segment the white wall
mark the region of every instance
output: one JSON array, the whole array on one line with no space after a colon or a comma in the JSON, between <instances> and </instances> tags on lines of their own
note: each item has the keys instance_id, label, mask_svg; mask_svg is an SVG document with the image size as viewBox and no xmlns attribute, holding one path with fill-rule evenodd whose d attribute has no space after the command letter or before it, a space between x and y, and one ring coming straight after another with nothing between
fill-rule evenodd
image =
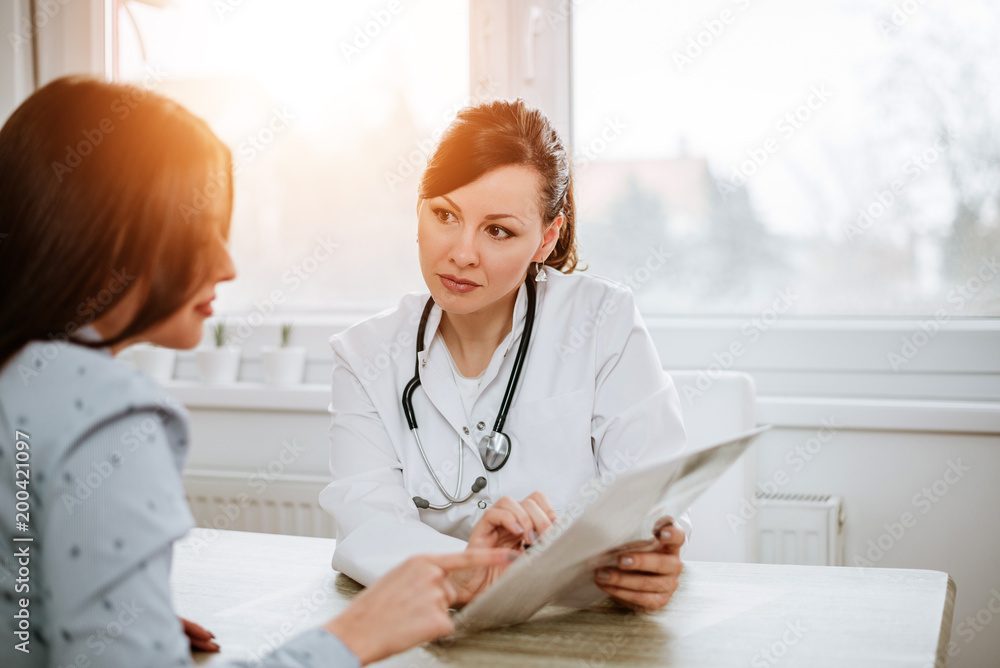
<instances>
[{"instance_id":1,"label":"white wall","mask_svg":"<svg viewBox=\"0 0 1000 668\"><path fill-rule=\"evenodd\" d=\"M780 488L783 493L834 493L845 498L847 564L897 568L929 569L948 572L958 585L949 666L960 668L997 666L1000 658L1000 614L979 613L995 619L979 633L963 620L991 604L1000 612L1000 598L992 590L1000 591L1000 521L995 513L1000 507L1000 435L895 432L862 430L841 430L809 460L789 464L785 458L817 434L814 430L791 428L766 434L756 449L758 482L773 481L776 471L788 472L790 480ZM953 485L942 482L951 462L972 469L961 474L950 474ZM915 498L936 484L944 495Z\"/></svg>"}]
</instances>

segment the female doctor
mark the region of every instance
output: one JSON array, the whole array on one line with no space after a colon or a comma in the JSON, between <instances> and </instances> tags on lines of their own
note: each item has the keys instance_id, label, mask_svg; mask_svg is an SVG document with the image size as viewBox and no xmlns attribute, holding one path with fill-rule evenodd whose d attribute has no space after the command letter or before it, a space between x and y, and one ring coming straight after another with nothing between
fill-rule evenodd
<instances>
[{"instance_id":1,"label":"female doctor","mask_svg":"<svg viewBox=\"0 0 1000 668\"><path fill-rule=\"evenodd\" d=\"M662 366L628 289L612 281L572 273L577 263L574 230L575 213L569 155L545 115L519 101L492 101L460 111L431 156L419 186L417 239L421 271L429 292L406 294L396 308L370 318L331 338L335 362L332 377L331 482L319 499L336 522L338 539L332 566L367 586L411 555L483 547L525 548L579 497L596 474L612 475L677 454L686 444L677 392ZM686 513L659 531L654 551L620 553L616 566L595 570L594 583L622 605L638 610L655 610L669 602L681 570L680 549L691 529ZM506 565L476 573L451 576L461 606L502 573Z\"/></svg>"}]
</instances>

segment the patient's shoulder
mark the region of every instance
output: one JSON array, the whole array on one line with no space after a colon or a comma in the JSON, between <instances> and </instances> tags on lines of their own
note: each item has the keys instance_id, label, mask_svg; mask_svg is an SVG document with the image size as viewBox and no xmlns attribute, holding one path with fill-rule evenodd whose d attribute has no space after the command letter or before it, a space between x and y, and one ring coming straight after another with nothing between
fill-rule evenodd
<instances>
[{"instance_id":1,"label":"patient's shoulder","mask_svg":"<svg viewBox=\"0 0 1000 668\"><path fill-rule=\"evenodd\" d=\"M115 359L105 350L97 350L74 344L54 341L33 341L17 352L0 371L0 407L10 426L29 434L35 443L46 443L45 450L53 455L63 450L95 426L121 415L128 415L140 411L154 412L165 421L174 420L186 426L187 412L178 402L170 397L149 377L132 367Z\"/></svg>"}]
</instances>

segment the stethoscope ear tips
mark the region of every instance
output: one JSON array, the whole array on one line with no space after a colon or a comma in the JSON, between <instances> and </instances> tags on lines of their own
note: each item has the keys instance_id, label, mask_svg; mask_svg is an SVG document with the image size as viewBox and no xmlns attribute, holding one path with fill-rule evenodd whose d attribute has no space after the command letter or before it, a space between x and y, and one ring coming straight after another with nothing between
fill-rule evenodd
<instances>
[{"instance_id":1,"label":"stethoscope ear tips","mask_svg":"<svg viewBox=\"0 0 1000 668\"><path fill-rule=\"evenodd\" d=\"M413 501L415 505L418 509L426 509L430 507L430 503L427 500L420 497L413 497ZM485 487L485 480L484 485Z\"/></svg>"},{"instance_id":2,"label":"stethoscope ear tips","mask_svg":"<svg viewBox=\"0 0 1000 668\"><path fill-rule=\"evenodd\" d=\"M481 476L476 479L472 487L473 493L477 493L481 490L486 487L487 483L486 478Z\"/></svg>"}]
</instances>

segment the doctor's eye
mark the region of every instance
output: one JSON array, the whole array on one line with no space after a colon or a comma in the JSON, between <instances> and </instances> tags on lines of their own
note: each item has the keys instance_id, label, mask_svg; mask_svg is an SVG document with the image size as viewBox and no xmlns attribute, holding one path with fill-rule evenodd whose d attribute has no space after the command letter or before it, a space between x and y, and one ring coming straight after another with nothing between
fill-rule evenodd
<instances>
[{"instance_id":1,"label":"doctor's eye","mask_svg":"<svg viewBox=\"0 0 1000 668\"><path fill-rule=\"evenodd\" d=\"M439 208L431 209L433 213L440 222L452 222L457 220L452 212L446 209Z\"/></svg>"},{"instance_id":2,"label":"doctor's eye","mask_svg":"<svg viewBox=\"0 0 1000 668\"><path fill-rule=\"evenodd\" d=\"M512 238L514 235L509 230L497 225L491 225L486 228L487 233L493 238L498 240L503 239Z\"/></svg>"}]
</instances>

